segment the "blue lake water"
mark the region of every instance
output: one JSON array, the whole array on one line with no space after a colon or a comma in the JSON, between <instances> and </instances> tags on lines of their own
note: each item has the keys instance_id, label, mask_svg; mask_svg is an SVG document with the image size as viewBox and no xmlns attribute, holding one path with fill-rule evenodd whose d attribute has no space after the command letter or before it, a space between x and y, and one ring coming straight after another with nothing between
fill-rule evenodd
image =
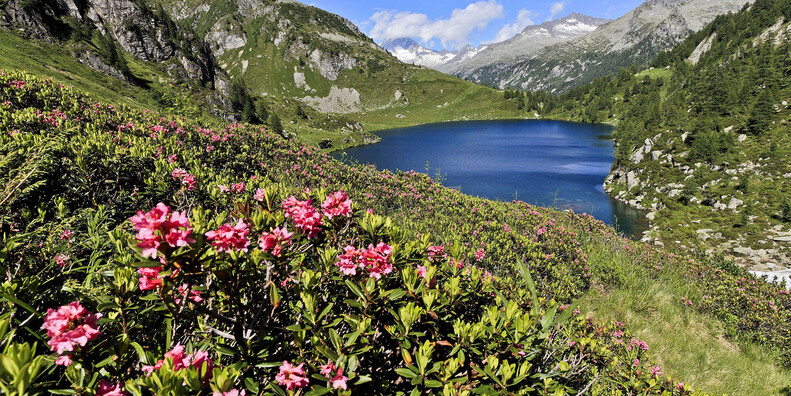
<instances>
[{"instance_id":1,"label":"blue lake water","mask_svg":"<svg viewBox=\"0 0 791 396\"><path fill-rule=\"evenodd\" d=\"M433 124L376 132L383 139L377 144L346 149L347 158L376 166L381 169L427 172L434 177L439 170L446 186L459 189L464 193L492 199L508 201L515 199L538 205L589 213L629 236L638 236L647 226L642 213L609 197L603 190L602 185L613 163L612 126L543 120L508 120L504 121L470 121ZM343 159L343 152L334 152L333 157Z\"/></svg>"}]
</instances>

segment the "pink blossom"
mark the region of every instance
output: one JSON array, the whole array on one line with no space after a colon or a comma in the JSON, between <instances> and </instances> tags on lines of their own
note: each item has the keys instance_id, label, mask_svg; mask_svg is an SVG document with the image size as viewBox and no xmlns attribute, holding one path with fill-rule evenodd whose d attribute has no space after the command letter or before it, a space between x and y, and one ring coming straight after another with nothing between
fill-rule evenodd
<instances>
[{"instance_id":1,"label":"pink blossom","mask_svg":"<svg viewBox=\"0 0 791 396\"><path fill-rule=\"evenodd\" d=\"M60 235L60 239L64 240L64 239L69 241L70 242L73 236L73 231L66 229L68 230L64 230L62 234Z\"/></svg>"},{"instance_id":2,"label":"pink blossom","mask_svg":"<svg viewBox=\"0 0 791 396\"><path fill-rule=\"evenodd\" d=\"M245 189L245 184L244 182L240 182L231 185L231 191L235 193L240 193L244 191Z\"/></svg>"},{"instance_id":3,"label":"pink blossom","mask_svg":"<svg viewBox=\"0 0 791 396\"><path fill-rule=\"evenodd\" d=\"M369 245L368 249L362 252L362 264L366 269L368 271L371 278L380 279L382 275L386 275L392 272L393 266L389 261L392 252L392 248L383 242L379 242L376 247Z\"/></svg>"},{"instance_id":4,"label":"pink blossom","mask_svg":"<svg viewBox=\"0 0 791 396\"><path fill-rule=\"evenodd\" d=\"M639 359L637 358L635 358L633 363L633 367L638 367L639 365Z\"/></svg>"},{"instance_id":5,"label":"pink blossom","mask_svg":"<svg viewBox=\"0 0 791 396\"><path fill-rule=\"evenodd\" d=\"M212 396L245 396L246 394L245 390L240 391L236 389L232 389L232 390L225 392L223 392L215 391Z\"/></svg>"},{"instance_id":6,"label":"pink blossom","mask_svg":"<svg viewBox=\"0 0 791 396\"><path fill-rule=\"evenodd\" d=\"M324 365L320 365L320 371L323 376L328 377L332 376L336 369L334 362L330 361L328 361L328 363Z\"/></svg>"},{"instance_id":7,"label":"pink blossom","mask_svg":"<svg viewBox=\"0 0 791 396\"><path fill-rule=\"evenodd\" d=\"M282 228L276 228L269 232L262 235L259 240L259 246L262 251L269 252L275 256L280 256L283 248L293 245L291 240L293 233L288 232L285 226Z\"/></svg>"},{"instance_id":8,"label":"pink blossom","mask_svg":"<svg viewBox=\"0 0 791 396\"><path fill-rule=\"evenodd\" d=\"M347 386L346 382L349 381L347 377L342 375L343 373L342 369L338 367L336 375L330 380L330 381L332 385L333 389L340 389L347 390Z\"/></svg>"},{"instance_id":9,"label":"pink blossom","mask_svg":"<svg viewBox=\"0 0 791 396\"><path fill-rule=\"evenodd\" d=\"M47 343L52 350L62 355L64 351L73 352L77 346L85 346L88 342L97 338L101 334L96 327L96 322L103 315L91 313L81 306L79 302L75 301L67 305L61 306L57 310L50 308L47 312L42 328L47 330L47 335L50 339ZM67 365L70 363L70 359L60 359L62 364Z\"/></svg>"},{"instance_id":10,"label":"pink blossom","mask_svg":"<svg viewBox=\"0 0 791 396\"><path fill-rule=\"evenodd\" d=\"M255 200L260 202L264 201L265 197L265 190L261 188L258 188L255 193L253 197Z\"/></svg>"},{"instance_id":11,"label":"pink blossom","mask_svg":"<svg viewBox=\"0 0 791 396\"><path fill-rule=\"evenodd\" d=\"M304 363L299 364L298 366L294 366L287 361L284 361L282 365L280 366L279 371L275 378L279 385L285 385L287 390L292 390L298 388L309 386L309 381L303 368Z\"/></svg>"},{"instance_id":12,"label":"pink blossom","mask_svg":"<svg viewBox=\"0 0 791 396\"><path fill-rule=\"evenodd\" d=\"M313 206L311 200L301 201L297 200L294 196L291 196L284 201L282 205L285 211L285 216L288 218L292 218L297 228L301 229L305 234L306 232L308 238L313 238L317 237L320 227L322 223L321 216Z\"/></svg>"},{"instance_id":13,"label":"pink blossom","mask_svg":"<svg viewBox=\"0 0 791 396\"><path fill-rule=\"evenodd\" d=\"M223 224L218 230L210 231L205 234L207 238L218 251L222 252L224 251L230 253L233 249L245 252L247 252L247 247L251 244L246 236L250 233L245 222L240 218L235 226L230 223Z\"/></svg>"},{"instance_id":14,"label":"pink blossom","mask_svg":"<svg viewBox=\"0 0 791 396\"><path fill-rule=\"evenodd\" d=\"M180 305L184 296L188 294L188 299L193 301L197 303L204 301L204 300L201 296L202 291L192 290L188 284L185 283L178 287L176 298L177 297L175 301L176 305Z\"/></svg>"},{"instance_id":15,"label":"pink blossom","mask_svg":"<svg viewBox=\"0 0 791 396\"><path fill-rule=\"evenodd\" d=\"M650 371L651 375L654 377L662 376L663 374L659 366L653 366Z\"/></svg>"},{"instance_id":16,"label":"pink blossom","mask_svg":"<svg viewBox=\"0 0 791 396\"><path fill-rule=\"evenodd\" d=\"M155 208L145 213L138 211L136 215L130 218L134 229L138 231L136 238L139 242L137 246L142 249L141 255L144 257L157 258L164 236L164 242L171 247L183 247L195 241L189 237L192 231L189 221L184 212L175 211L170 214L170 208L162 203L159 203Z\"/></svg>"},{"instance_id":17,"label":"pink blossom","mask_svg":"<svg viewBox=\"0 0 791 396\"><path fill-rule=\"evenodd\" d=\"M475 253L475 257L476 261L481 261L485 259L486 254L484 249L478 249Z\"/></svg>"},{"instance_id":18,"label":"pink blossom","mask_svg":"<svg viewBox=\"0 0 791 396\"><path fill-rule=\"evenodd\" d=\"M162 270L162 266L158 266L156 267L144 268L140 268L136 271L142 276L139 279L139 290L150 290L154 289L163 285L163 281L159 274Z\"/></svg>"},{"instance_id":19,"label":"pink blossom","mask_svg":"<svg viewBox=\"0 0 791 396\"><path fill-rule=\"evenodd\" d=\"M352 246L345 246L343 254L339 255L335 265L340 268L341 273L348 275L356 275L356 270L360 265L362 256L362 252Z\"/></svg>"},{"instance_id":20,"label":"pink blossom","mask_svg":"<svg viewBox=\"0 0 791 396\"><path fill-rule=\"evenodd\" d=\"M351 215L351 201L343 190L337 191L329 195L321 205L323 213L327 218L332 219L335 217L339 217L343 216L347 217Z\"/></svg>"},{"instance_id":21,"label":"pink blossom","mask_svg":"<svg viewBox=\"0 0 791 396\"><path fill-rule=\"evenodd\" d=\"M123 396L130 394L127 392L123 391L123 387L122 383L113 384L102 379L99 381L96 392L95 391L95 396Z\"/></svg>"},{"instance_id":22,"label":"pink blossom","mask_svg":"<svg viewBox=\"0 0 791 396\"><path fill-rule=\"evenodd\" d=\"M435 245L430 245L427 250L427 252L429 260L442 259L446 258L447 256L446 251L445 253L445 248L443 245L433 246Z\"/></svg>"},{"instance_id":23,"label":"pink blossom","mask_svg":"<svg viewBox=\"0 0 791 396\"><path fill-rule=\"evenodd\" d=\"M417 270L416 268L417 273L420 277L425 279L427 270L425 266L417 266Z\"/></svg>"},{"instance_id":24,"label":"pink blossom","mask_svg":"<svg viewBox=\"0 0 791 396\"><path fill-rule=\"evenodd\" d=\"M57 254L54 258L56 262L60 267L64 267L68 262L70 260L70 256L66 254Z\"/></svg>"},{"instance_id":25,"label":"pink blossom","mask_svg":"<svg viewBox=\"0 0 791 396\"><path fill-rule=\"evenodd\" d=\"M220 191L221 192L225 193L230 192L230 190L227 186L223 185L219 185L217 186Z\"/></svg>"},{"instance_id":26,"label":"pink blossom","mask_svg":"<svg viewBox=\"0 0 791 396\"><path fill-rule=\"evenodd\" d=\"M72 358L71 360L72 355L59 355L55 362L56 365L67 366L71 365L73 363Z\"/></svg>"}]
</instances>

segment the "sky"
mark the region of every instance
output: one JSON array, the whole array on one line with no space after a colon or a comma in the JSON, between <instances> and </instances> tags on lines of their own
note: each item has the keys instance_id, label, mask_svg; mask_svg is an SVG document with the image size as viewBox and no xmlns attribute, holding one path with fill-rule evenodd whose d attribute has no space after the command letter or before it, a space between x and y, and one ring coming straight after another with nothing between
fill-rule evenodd
<instances>
[{"instance_id":1,"label":"sky","mask_svg":"<svg viewBox=\"0 0 791 396\"><path fill-rule=\"evenodd\" d=\"M454 0L376 0L370 1L348 0L301 0L306 3L342 16L350 20L377 42L390 38L411 37L424 46L437 50L443 49L456 50L468 44L475 45L502 41L511 37L529 25L537 24L562 17L574 12L600 18L616 19L637 7L644 0Z\"/></svg>"}]
</instances>

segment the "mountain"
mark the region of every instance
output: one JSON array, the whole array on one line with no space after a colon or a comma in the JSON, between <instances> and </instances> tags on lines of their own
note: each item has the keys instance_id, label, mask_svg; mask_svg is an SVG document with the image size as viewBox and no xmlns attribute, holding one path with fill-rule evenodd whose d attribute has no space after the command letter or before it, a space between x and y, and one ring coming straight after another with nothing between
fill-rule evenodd
<instances>
[{"instance_id":1,"label":"mountain","mask_svg":"<svg viewBox=\"0 0 791 396\"><path fill-rule=\"evenodd\" d=\"M449 50L436 51L422 46L410 38L401 38L399 39L388 39L381 43L381 47L388 51L401 61L407 63L423 66L442 71L448 70L452 65L461 63L473 57L481 51L486 49L488 45L482 45L478 47L474 47L467 45L459 51L447 51Z\"/></svg>"},{"instance_id":2,"label":"mountain","mask_svg":"<svg viewBox=\"0 0 791 396\"><path fill-rule=\"evenodd\" d=\"M791 116L791 69L787 58L791 47L791 0L759 0L739 13L722 15L669 51L660 53L653 62L654 68L637 73L624 69L613 78L605 77L555 98L542 97L550 117L589 122L607 122L615 125L616 161L605 183L605 190L614 197L634 207L647 210L651 226L645 241L704 252L720 252L741 265L755 271L790 271L791 264L791 140L788 133Z\"/></svg>"},{"instance_id":3,"label":"mountain","mask_svg":"<svg viewBox=\"0 0 791 396\"><path fill-rule=\"evenodd\" d=\"M455 58L457 54L446 50L440 51L436 51L423 47L413 40L409 38L402 38L400 39L392 39L386 40L380 44L382 48L388 51L401 61L407 63L428 67L434 69L450 61Z\"/></svg>"},{"instance_id":4,"label":"mountain","mask_svg":"<svg viewBox=\"0 0 791 396\"><path fill-rule=\"evenodd\" d=\"M442 68L442 70L453 74L457 74L467 77L475 70L482 67L497 65L507 65L516 63L523 59L533 56L540 50L549 46L566 42L582 37L592 32L610 20L590 17L575 12L565 17L535 25L528 26L520 33L505 41L493 44L468 59L457 61Z\"/></svg>"},{"instance_id":5,"label":"mountain","mask_svg":"<svg viewBox=\"0 0 791 396\"><path fill-rule=\"evenodd\" d=\"M602 26L589 34L566 43L556 44L531 54L524 59L511 62L497 62L479 65L456 72L459 76L489 85L527 90L563 91L575 86L584 84L604 75L613 75L620 69L635 64L639 67L646 66L659 52L669 49L710 22L718 15L738 11L748 0L648 0L627 14Z\"/></svg>"},{"instance_id":6,"label":"mountain","mask_svg":"<svg viewBox=\"0 0 791 396\"><path fill-rule=\"evenodd\" d=\"M503 102L501 93L420 66L405 64L376 44L349 21L337 15L295 1L235 0L208 3L195 0L156 1L177 23L193 31L208 43L219 64L233 79L241 81L255 95L285 98L289 103L282 106L301 106L321 113L341 115L350 120L360 121L369 130L428 122L469 119L515 117L516 107ZM400 48L413 48L412 43L401 42Z\"/></svg>"}]
</instances>

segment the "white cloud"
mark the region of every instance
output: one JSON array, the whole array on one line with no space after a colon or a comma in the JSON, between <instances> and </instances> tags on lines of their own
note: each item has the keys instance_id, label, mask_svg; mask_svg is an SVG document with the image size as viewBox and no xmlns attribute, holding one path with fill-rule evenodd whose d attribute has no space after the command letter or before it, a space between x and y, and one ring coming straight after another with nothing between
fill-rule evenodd
<instances>
[{"instance_id":1,"label":"white cloud","mask_svg":"<svg viewBox=\"0 0 791 396\"><path fill-rule=\"evenodd\" d=\"M469 4L466 8L453 10L450 17L446 19L431 20L426 14L389 10L376 12L370 19L375 25L368 34L377 41L407 37L418 37L425 43L437 38L445 49L458 49L469 43L468 38L474 31L486 28L493 19L503 18L503 6L498 4L496 0L487 0Z\"/></svg>"},{"instance_id":2,"label":"white cloud","mask_svg":"<svg viewBox=\"0 0 791 396\"><path fill-rule=\"evenodd\" d=\"M505 24L490 43L494 43L504 41L519 33L528 26L534 24L533 17L537 16L537 13L526 9L521 9L518 14L517 21L512 24Z\"/></svg>"},{"instance_id":3,"label":"white cloud","mask_svg":"<svg viewBox=\"0 0 791 396\"><path fill-rule=\"evenodd\" d=\"M553 19L556 15L563 11L565 7L565 1L554 2L550 7L550 15L548 19L549 20Z\"/></svg>"}]
</instances>

